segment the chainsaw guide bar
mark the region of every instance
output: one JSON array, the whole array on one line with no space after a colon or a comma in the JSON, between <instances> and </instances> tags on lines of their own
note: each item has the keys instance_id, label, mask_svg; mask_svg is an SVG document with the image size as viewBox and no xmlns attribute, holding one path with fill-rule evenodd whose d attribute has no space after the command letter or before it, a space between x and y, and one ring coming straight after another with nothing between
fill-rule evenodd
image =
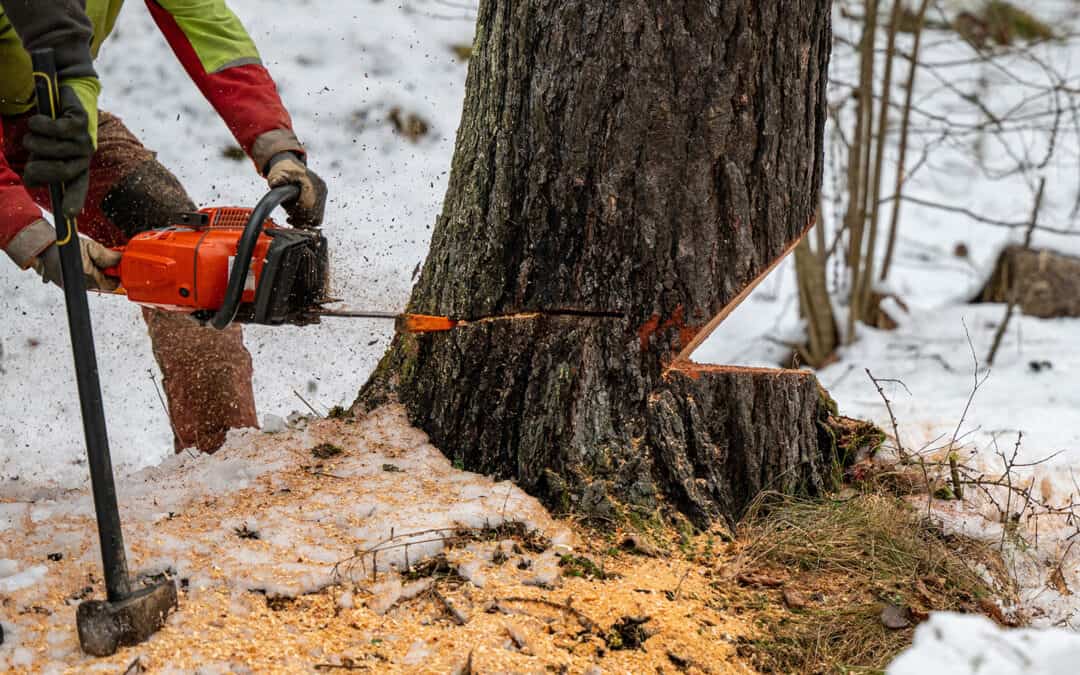
<instances>
[{"instance_id":1,"label":"chainsaw guide bar","mask_svg":"<svg viewBox=\"0 0 1080 675\"><path fill-rule=\"evenodd\" d=\"M121 280L119 294L140 305L187 314L222 331L233 323L269 325L317 325L323 317L394 320L396 332L414 334L441 332L472 324L546 317L625 318L623 313L572 309L539 310L471 319L461 319L445 316L365 310L329 309L324 306L341 301L329 295L330 268L327 241L320 231L281 227L268 217L273 210L299 194L295 185L272 189L254 208L218 207L175 215L171 227L139 233L122 248L121 264L104 272Z\"/></svg>"},{"instance_id":2,"label":"chainsaw guide bar","mask_svg":"<svg viewBox=\"0 0 1080 675\"><path fill-rule=\"evenodd\" d=\"M626 317L622 314L615 312L596 312L581 310L560 310L525 312L503 315L499 315L470 320L458 319L443 316L359 310L333 310L320 307L309 311L315 317L359 318L378 319L392 319L396 321L395 330L400 333L417 334L446 331L465 326L499 321L533 319L546 316L555 317L613 318L619 319Z\"/></svg>"}]
</instances>

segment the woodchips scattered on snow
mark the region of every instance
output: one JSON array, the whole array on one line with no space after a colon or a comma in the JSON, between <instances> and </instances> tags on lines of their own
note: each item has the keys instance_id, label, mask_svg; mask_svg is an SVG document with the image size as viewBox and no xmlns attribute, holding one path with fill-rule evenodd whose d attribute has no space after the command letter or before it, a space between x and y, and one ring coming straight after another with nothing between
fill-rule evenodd
<instances>
[{"instance_id":1,"label":"woodchips scattered on snow","mask_svg":"<svg viewBox=\"0 0 1080 675\"><path fill-rule=\"evenodd\" d=\"M278 434L239 433L214 457L180 454L166 465L118 479L130 566L135 572L169 572L181 584L180 609L153 639L106 659L89 659L78 650L74 616L79 597L103 597L92 505L86 490L68 493L32 493L0 501L0 614L7 638L0 648L0 667L17 672L122 672L136 660L147 672L337 672L349 669L377 672L568 672L744 672L735 659L737 638L751 631L743 621L713 608L708 565L606 552L616 541L584 546L568 524L553 520L537 502L512 485L458 470L406 422L401 409L389 406L355 422L327 420ZM644 649L611 649L605 638L624 617L647 618ZM568 574L559 557L574 552L600 564L608 580ZM448 563L430 577L413 580L420 562L442 555ZM490 531L504 523L523 523L521 528ZM311 453L319 443L325 445L322 460Z\"/></svg>"}]
</instances>

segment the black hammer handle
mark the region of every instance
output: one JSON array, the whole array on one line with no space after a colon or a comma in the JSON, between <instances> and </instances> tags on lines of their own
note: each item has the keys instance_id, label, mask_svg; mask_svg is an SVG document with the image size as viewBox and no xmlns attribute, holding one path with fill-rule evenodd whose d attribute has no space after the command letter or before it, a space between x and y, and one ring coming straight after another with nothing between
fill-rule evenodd
<instances>
[{"instance_id":1,"label":"black hammer handle","mask_svg":"<svg viewBox=\"0 0 1080 675\"><path fill-rule=\"evenodd\" d=\"M73 349L77 383L91 478L108 599L113 602L125 599L131 592L119 515L90 316L88 304L76 221L65 217L63 211L63 184L56 183L49 186L57 238L69 327ZM38 112L54 119L59 115L59 86L52 48L31 52Z\"/></svg>"}]
</instances>

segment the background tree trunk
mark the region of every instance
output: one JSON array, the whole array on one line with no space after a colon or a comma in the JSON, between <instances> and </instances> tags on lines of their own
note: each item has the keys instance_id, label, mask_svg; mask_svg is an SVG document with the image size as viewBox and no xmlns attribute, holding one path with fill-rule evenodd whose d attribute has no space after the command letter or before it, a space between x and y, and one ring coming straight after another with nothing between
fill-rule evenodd
<instances>
[{"instance_id":1,"label":"background tree trunk","mask_svg":"<svg viewBox=\"0 0 1080 675\"><path fill-rule=\"evenodd\" d=\"M811 237L804 237L795 248L794 255L799 297L800 313L806 322L807 342L805 346L799 346L796 351L804 363L816 369L822 367L834 357L839 341L839 333L828 289L826 267L828 255L821 218L822 208L818 206L818 223L813 227L818 241L816 249L812 248L810 242Z\"/></svg>"},{"instance_id":2,"label":"background tree trunk","mask_svg":"<svg viewBox=\"0 0 1080 675\"><path fill-rule=\"evenodd\" d=\"M448 193L409 311L485 320L448 333L397 337L356 404L364 410L395 396L439 448L469 469L510 477L559 508L615 517L624 506L651 509L668 502L701 524L719 516L736 517L760 488L820 492L828 480L835 447L822 433L828 400L809 373L693 366L678 359L792 247L812 224L822 173L826 78L830 40L830 0L773 3L688 0L482 0Z\"/></svg>"}]
</instances>

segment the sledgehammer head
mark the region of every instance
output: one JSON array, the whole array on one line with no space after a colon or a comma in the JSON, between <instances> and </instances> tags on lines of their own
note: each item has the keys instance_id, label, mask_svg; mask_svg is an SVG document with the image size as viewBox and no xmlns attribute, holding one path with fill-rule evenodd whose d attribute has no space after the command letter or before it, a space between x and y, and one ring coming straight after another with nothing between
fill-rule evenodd
<instances>
[{"instance_id":1,"label":"sledgehammer head","mask_svg":"<svg viewBox=\"0 0 1080 675\"><path fill-rule=\"evenodd\" d=\"M127 598L117 602L94 600L81 602L77 610L77 627L81 648L88 654L101 657L113 655L120 646L131 646L144 641L163 626L169 612L177 607L177 592L173 580L166 580L137 591Z\"/></svg>"}]
</instances>

